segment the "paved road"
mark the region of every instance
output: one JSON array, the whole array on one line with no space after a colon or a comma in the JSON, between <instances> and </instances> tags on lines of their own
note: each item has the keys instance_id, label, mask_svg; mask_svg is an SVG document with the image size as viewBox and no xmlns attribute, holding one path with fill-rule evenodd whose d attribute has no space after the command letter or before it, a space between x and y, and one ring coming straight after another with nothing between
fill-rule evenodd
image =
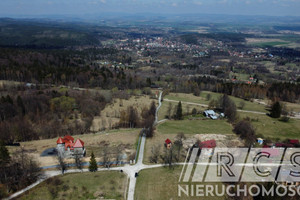
<instances>
[{"instance_id":1,"label":"paved road","mask_svg":"<svg viewBox=\"0 0 300 200\"><path fill-rule=\"evenodd\" d=\"M130 179L128 192L128 196L127 198L128 200L132 200L134 199L134 195L136 183L136 180L135 173L137 173L142 169L144 168L143 160L144 154L144 150L146 138L143 134L140 146L139 154L137 163L135 165L131 166L125 166L124 169L128 175Z\"/></svg>"},{"instance_id":2,"label":"paved road","mask_svg":"<svg viewBox=\"0 0 300 200\"><path fill-rule=\"evenodd\" d=\"M144 151L145 147L146 138L143 134L140 146L138 160L136 164L132 166L127 167L126 170L130 179L129 187L128 192L128 196L127 200L134 200L134 195L136 183L136 180L135 173L138 173L140 170L148 168L149 166L143 164ZM161 106L161 102L162 92L160 92L158 100L159 104L156 110L155 120L153 124L154 126L157 124L158 120L158 113Z\"/></svg>"}]
</instances>

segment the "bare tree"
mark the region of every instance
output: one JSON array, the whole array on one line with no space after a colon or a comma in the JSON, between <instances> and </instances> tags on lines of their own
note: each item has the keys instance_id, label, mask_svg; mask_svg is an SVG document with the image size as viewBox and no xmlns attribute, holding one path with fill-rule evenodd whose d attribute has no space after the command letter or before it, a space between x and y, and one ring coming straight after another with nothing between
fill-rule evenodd
<instances>
[{"instance_id":1,"label":"bare tree","mask_svg":"<svg viewBox=\"0 0 300 200\"><path fill-rule=\"evenodd\" d=\"M149 157L149 161L152 163L157 163L159 158L160 150L160 145L155 145L151 147L151 156Z\"/></svg>"},{"instance_id":2,"label":"bare tree","mask_svg":"<svg viewBox=\"0 0 300 200\"><path fill-rule=\"evenodd\" d=\"M183 145L183 141L186 139L186 135L185 137L184 133L178 133L176 137L176 139L174 143L175 147L177 150L177 155L176 160L179 161L180 159L180 153Z\"/></svg>"},{"instance_id":3,"label":"bare tree","mask_svg":"<svg viewBox=\"0 0 300 200\"><path fill-rule=\"evenodd\" d=\"M167 109L168 116L169 120L171 117L172 109L173 107L171 102L170 101Z\"/></svg>"},{"instance_id":4,"label":"bare tree","mask_svg":"<svg viewBox=\"0 0 300 200\"><path fill-rule=\"evenodd\" d=\"M164 148L164 153L165 154L161 155L161 159L163 160L165 164L169 166L169 168L172 168L172 165L174 161L174 148L172 147L170 148Z\"/></svg>"},{"instance_id":5,"label":"bare tree","mask_svg":"<svg viewBox=\"0 0 300 200\"><path fill-rule=\"evenodd\" d=\"M116 165L119 165L121 160L122 160L122 144L121 144L117 146L116 145L115 151L115 155Z\"/></svg>"},{"instance_id":6,"label":"bare tree","mask_svg":"<svg viewBox=\"0 0 300 200\"><path fill-rule=\"evenodd\" d=\"M243 110L245 106L245 102L244 101L240 101L239 104L239 109Z\"/></svg>"},{"instance_id":7,"label":"bare tree","mask_svg":"<svg viewBox=\"0 0 300 200\"><path fill-rule=\"evenodd\" d=\"M193 116L197 114L197 109L195 108L192 109L192 114Z\"/></svg>"},{"instance_id":8,"label":"bare tree","mask_svg":"<svg viewBox=\"0 0 300 200\"><path fill-rule=\"evenodd\" d=\"M237 117L237 111L236 106L233 100L229 98L230 97L226 94L222 95L224 96L220 96L219 101L219 106L224 113L227 118L230 123L231 121L231 123L235 121Z\"/></svg>"},{"instance_id":9,"label":"bare tree","mask_svg":"<svg viewBox=\"0 0 300 200\"><path fill-rule=\"evenodd\" d=\"M74 155L75 164L78 169L82 172L82 166L83 168L82 163L82 159L81 154L80 154L77 152L75 152Z\"/></svg>"},{"instance_id":10,"label":"bare tree","mask_svg":"<svg viewBox=\"0 0 300 200\"><path fill-rule=\"evenodd\" d=\"M213 99L209 102L208 109L215 109L217 106L218 102L215 100Z\"/></svg>"},{"instance_id":11,"label":"bare tree","mask_svg":"<svg viewBox=\"0 0 300 200\"><path fill-rule=\"evenodd\" d=\"M102 151L102 158L103 166L107 168L111 167L110 166L110 154L108 148L109 147L104 147L104 149Z\"/></svg>"},{"instance_id":12,"label":"bare tree","mask_svg":"<svg viewBox=\"0 0 300 200\"><path fill-rule=\"evenodd\" d=\"M130 128L134 128L138 125L139 121L139 119L137 109L132 106L129 106L127 109L127 121L129 125Z\"/></svg>"},{"instance_id":13,"label":"bare tree","mask_svg":"<svg viewBox=\"0 0 300 200\"><path fill-rule=\"evenodd\" d=\"M210 101L211 97L211 94L209 92L206 96L206 101Z\"/></svg>"},{"instance_id":14,"label":"bare tree","mask_svg":"<svg viewBox=\"0 0 300 200\"><path fill-rule=\"evenodd\" d=\"M102 129L105 130L106 128L106 119L104 118L103 117L101 121L102 125Z\"/></svg>"},{"instance_id":15,"label":"bare tree","mask_svg":"<svg viewBox=\"0 0 300 200\"><path fill-rule=\"evenodd\" d=\"M254 141L255 143L256 138L255 134L255 130L250 121L246 120L243 120L239 122L235 125L233 132L234 132L239 135L243 139L245 139L246 143L250 145L252 145Z\"/></svg>"},{"instance_id":16,"label":"bare tree","mask_svg":"<svg viewBox=\"0 0 300 200\"><path fill-rule=\"evenodd\" d=\"M1 185L6 187L8 193L14 192L23 188L33 183L39 179L39 177L42 177L43 175L36 161L26 153L24 148L22 147L16 151L10 158L9 154L5 153L7 155L0 155L5 157L1 164L1 161L0 164L0 171L1 169L0 178L0 183ZM3 193L1 194L2 190L0 193L0 197L2 198ZM2 153L4 153L3 150L6 151L2 148Z\"/></svg>"},{"instance_id":17,"label":"bare tree","mask_svg":"<svg viewBox=\"0 0 300 200\"><path fill-rule=\"evenodd\" d=\"M108 120L109 125L109 129L112 129L112 119L110 117Z\"/></svg>"},{"instance_id":18,"label":"bare tree","mask_svg":"<svg viewBox=\"0 0 300 200\"><path fill-rule=\"evenodd\" d=\"M57 167L60 171L61 169L62 175L64 175L64 173L67 169L67 164L64 162L64 158L61 152L58 151L57 156L58 163Z\"/></svg>"},{"instance_id":19,"label":"bare tree","mask_svg":"<svg viewBox=\"0 0 300 200\"><path fill-rule=\"evenodd\" d=\"M187 111L187 115L191 114L190 113L190 107L188 103L186 107Z\"/></svg>"}]
</instances>

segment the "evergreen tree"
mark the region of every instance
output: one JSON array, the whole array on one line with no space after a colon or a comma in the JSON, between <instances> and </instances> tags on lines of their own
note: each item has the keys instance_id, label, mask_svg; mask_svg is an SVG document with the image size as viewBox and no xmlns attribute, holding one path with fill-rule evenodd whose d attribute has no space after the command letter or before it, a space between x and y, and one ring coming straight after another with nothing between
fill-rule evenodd
<instances>
[{"instance_id":1,"label":"evergreen tree","mask_svg":"<svg viewBox=\"0 0 300 200\"><path fill-rule=\"evenodd\" d=\"M96 160L93 152L92 151L90 160L89 165L89 171L93 172L97 171L98 168Z\"/></svg>"},{"instance_id":2,"label":"evergreen tree","mask_svg":"<svg viewBox=\"0 0 300 200\"><path fill-rule=\"evenodd\" d=\"M278 102L275 102L272 106L270 116L274 118L279 118L281 115L282 110L282 106L281 106L280 102L276 101Z\"/></svg>"},{"instance_id":3,"label":"evergreen tree","mask_svg":"<svg viewBox=\"0 0 300 200\"><path fill-rule=\"evenodd\" d=\"M25 114L25 107L23 103L22 99L19 95L17 98L17 104L20 108L22 112L23 117Z\"/></svg>"},{"instance_id":4,"label":"evergreen tree","mask_svg":"<svg viewBox=\"0 0 300 200\"><path fill-rule=\"evenodd\" d=\"M8 162L10 159L9 153L6 147L5 146L3 141L0 141L0 166L1 166Z\"/></svg>"},{"instance_id":5,"label":"evergreen tree","mask_svg":"<svg viewBox=\"0 0 300 200\"><path fill-rule=\"evenodd\" d=\"M12 104L13 106L13 101L11 97L8 95L6 97L6 102Z\"/></svg>"},{"instance_id":6,"label":"evergreen tree","mask_svg":"<svg viewBox=\"0 0 300 200\"><path fill-rule=\"evenodd\" d=\"M181 100L178 104L176 114L176 119L178 120L182 120L183 118L182 111L182 107Z\"/></svg>"}]
</instances>

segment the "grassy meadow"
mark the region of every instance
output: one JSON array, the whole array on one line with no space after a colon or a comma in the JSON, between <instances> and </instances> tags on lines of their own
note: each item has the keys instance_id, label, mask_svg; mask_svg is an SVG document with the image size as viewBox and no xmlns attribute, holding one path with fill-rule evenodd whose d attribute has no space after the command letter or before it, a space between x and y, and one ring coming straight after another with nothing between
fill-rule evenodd
<instances>
[{"instance_id":1,"label":"grassy meadow","mask_svg":"<svg viewBox=\"0 0 300 200\"><path fill-rule=\"evenodd\" d=\"M119 199L117 200L125 199L126 195L127 181L127 177L124 173L108 171L104 171L106 172L85 173L67 174L49 179L32 189L28 191L23 195L16 199L25 200L50 200L55 199L60 200L75 199L79 200L92 199Z\"/></svg>"},{"instance_id":2,"label":"grassy meadow","mask_svg":"<svg viewBox=\"0 0 300 200\"><path fill-rule=\"evenodd\" d=\"M251 122L255 129L257 134L262 135L264 139L265 138L269 138L281 140L281 141L287 139L300 139L300 120L295 119L291 119L287 122L283 122L265 115L260 115L249 113L239 113L241 119L248 117L251 119Z\"/></svg>"},{"instance_id":3,"label":"grassy meadow","mask_svg":"<svg viewBox=\"0 0 300 200\"><path fill-rule=\"evenodd\" d=\"M167 99L179 101L195 103L208 105L211 100L213 99L218 100L218 98L222 95L221 93L217 93L206 91L202 91L199 97L192 95L194 94L175 93L169 93L171 94L165 96L164 98ZM266 112L265 107L266 106L255 102L253 102L247 101L236 97L230 96L230 98L234 101L238 108L240 102L244 102L245 104L243 110L255 111L262 112ZM206 98L209 93L211 97L210 100L207 100Z\"/></svg>"},{"instance_id":4,"label":"grassy meadow","mask_svg":"<svg viewBox=\"0 0 300 200\"><path fill-rule=\"evenodd\" d=\"M173 120L167 121L157 126L157 131L162 134L177 134L181 132L188 135L189 134L232 134L232 126L225 120L218 120L205 119L201 120Z\"/></svg>"},{"instance_id":5,"label":"grassy meadow","mask_svg":"<svg viewBox=\"0 0 300 200\"><path fill-rule=\"evenodd\" d=\"M185 185L186 183L179 183L179 179L182 168L182 166L175 166L174 170L167 167L163 168L165 167L144 170L140 172L137 181L135 193L135 199L151 199L155 200L178 199L189 199L193 200L194 199L215 200L222 200L226 197L214 197L210 196L204 197L190 197L184 196L178 197L178 184ZM208 183L214 185L215 183ZM222 183L216 183L220 185Z\"/></svg>"}]
</instances>

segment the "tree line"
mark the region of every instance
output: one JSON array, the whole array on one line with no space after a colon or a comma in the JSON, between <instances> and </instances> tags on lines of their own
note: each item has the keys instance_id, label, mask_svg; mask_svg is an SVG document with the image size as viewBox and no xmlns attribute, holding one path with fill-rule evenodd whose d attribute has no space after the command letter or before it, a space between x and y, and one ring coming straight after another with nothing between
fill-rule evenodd
<instances>
[{"instance_id":1,"label":"tree line","mask_svg":"<svg viewBox=\"0 0 300 200\"><path fill-rule=\"evenodd\" d=\"M79 91L71 90L61 91L49 88L49 89L36 90L36 89L21 91L16 91L12 90L3 92L2 94L7 94L0 97L0 140L3 140L7 144L13 144L14 142L31 141L29 140L51 138L63 135L67 133L71 135L78 134L88 133L94 116L98 115L111 100L106 98L101 93L91 93L87 91Z\"/></svg>"},{"instance_id":2,"label":"tree line","mask_svg":"<svg viewBox=\"0 0 300 200\"><path fill-rule=\"evenodd\" d=\"M9 153L7 149L4 144L4 142L0 140L0 172L1 170L0 177L0 197L1 199L35 182L43 175L38 165L34 159L27 155L25 149L21 148L17 151L11 155Z\"/></svg>"},{"instance_id":3,"label":"tree line","mask_svg":"<svg viewBox=\"0 0 300 200\"><path fill-rule=\"evenodd\" d=\"M226 94L247 100L256 99L261 99L268 98L275 101L277 100L281 101L285 101L294 103L300 101L300 83L281 82L277 82L261 85L263 84L252 83L254 84L238 83L234 83L219 79L203 76L205 77L195 77L188 80L179 78L172 80L173 84L171 91L174 92L192 93L198 96L202 90Z\"/></svg>"},{"instance_id":4,"label":"tree line","mask_svg":"<svg viewBox=\"0 0 300 200\"><path fill-rule=\"evenodd\" d=\"M137 108L130 106L125 110L121 111L120 116L120 120L118 124L119 127L132 128L144 128L144 132L145 132L147 137L152 137L154 132L154 126L156 110L156 105L154 101L152 101L149 108L145 107L143 107L141 112L139 115Z\"/></svg>"}]
</instances>

